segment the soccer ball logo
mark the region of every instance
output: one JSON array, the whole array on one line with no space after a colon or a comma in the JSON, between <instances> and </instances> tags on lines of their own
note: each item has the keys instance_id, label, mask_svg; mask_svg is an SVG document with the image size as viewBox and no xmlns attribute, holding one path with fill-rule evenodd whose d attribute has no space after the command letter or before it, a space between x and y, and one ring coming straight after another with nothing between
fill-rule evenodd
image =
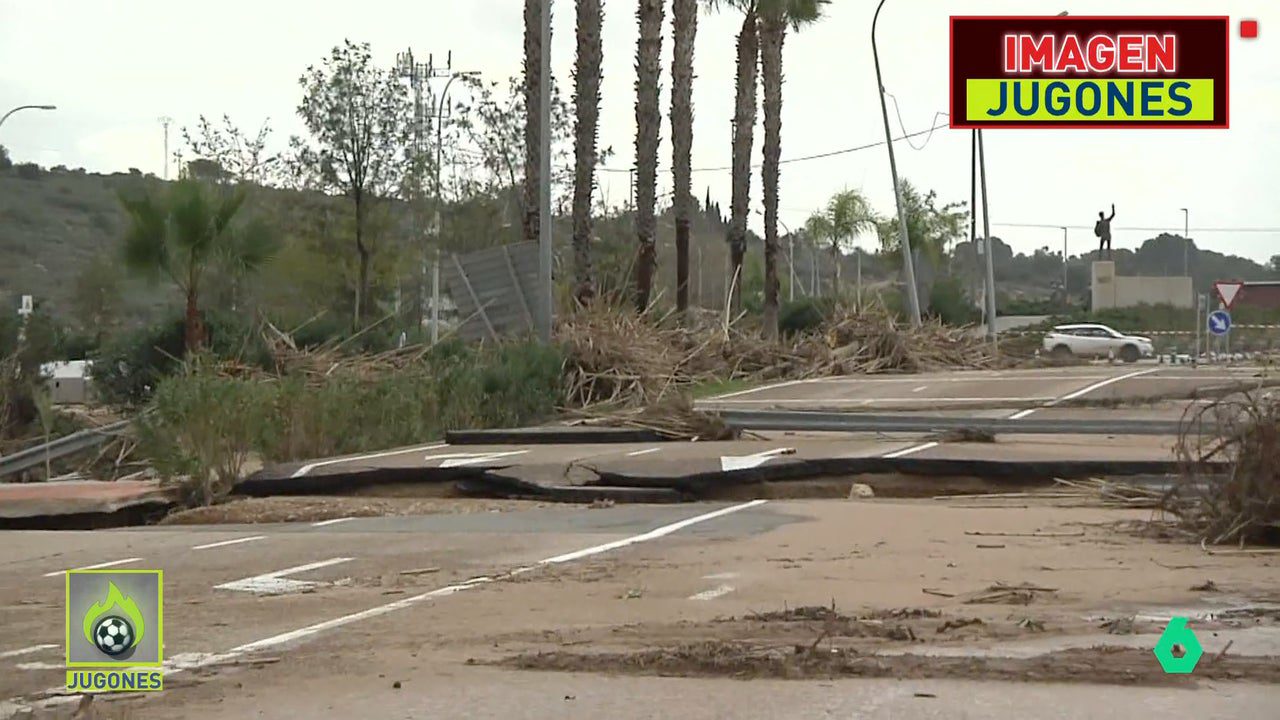
<instances>
[{"instance_id":1,"label":"soccer ball logo","mask_svg":"<svg viewBox=\"0 0 1280 720\"><path fill-rule=\"evenodd\" d=\"M134 639L134 631L130 623L124 618L114 615L109 615L98 621L93 631L93 637L96 647L107 655L114 657L121 655L132 647Z\"/></svg>"}]
</instances>

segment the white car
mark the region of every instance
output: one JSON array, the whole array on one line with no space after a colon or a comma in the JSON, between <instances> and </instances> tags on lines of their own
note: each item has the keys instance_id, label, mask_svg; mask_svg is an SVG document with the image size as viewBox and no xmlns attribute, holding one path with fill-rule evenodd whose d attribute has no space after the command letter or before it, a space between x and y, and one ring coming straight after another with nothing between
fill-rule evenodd
<instances>
[{"instance_id":1,"label":"white car","mask_svg":"<svg viewBox=\"0 0 1280 720\"><path fill-rule=\"evenodd\" d=\"M1154 357L1155 353L1152 341L1146 337L1123 334L1107 326L1098 324L1069 324L1057 326L1044 337L1043 351L1055 358L1063 359L1074 357L1113 357L1131 363L1145 357Z\"/></svg>"}]
</instances>

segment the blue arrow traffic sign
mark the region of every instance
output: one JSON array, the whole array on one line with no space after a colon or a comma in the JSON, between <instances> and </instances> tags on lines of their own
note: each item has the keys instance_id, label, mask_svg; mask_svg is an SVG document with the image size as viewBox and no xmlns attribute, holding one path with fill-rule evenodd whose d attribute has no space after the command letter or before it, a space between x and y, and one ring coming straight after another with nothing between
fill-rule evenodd
<instances>
[{"instance_id":1,"label":"blue arrow traffic sign","mask_svg":"<svg viewBox=\"0 0 1280 720\"><path fill-rule=\"evenodd\" d=\"M1215 310L1207 316L1208 331L1213 335L1218 336L1222 336L1227 334L1231 327L1231 317L1229 312L1225 310Z\"/></svg>"}]
</instances>

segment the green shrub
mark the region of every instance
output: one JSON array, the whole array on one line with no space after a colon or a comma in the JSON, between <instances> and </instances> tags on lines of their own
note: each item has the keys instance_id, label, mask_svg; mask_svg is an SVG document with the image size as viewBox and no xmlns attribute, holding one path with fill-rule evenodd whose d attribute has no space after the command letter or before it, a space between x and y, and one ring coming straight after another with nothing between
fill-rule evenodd
<instances>
[{"instance_id":1,"label":"green shrub","mask_svg":"<svg viewBox=\"0 0 1280 720\"><path fill-rule=\"evenodd\" d=\"M981 315L966 295L959 279L954 277L945 277L936 281L931 292L928 314L939 319L945 324L953 326L963 326L975 323L981 319Z\"/></svg>"},{"instance_id":2,"label":"green shrub","mask_svg":"<svg viewBox=\"0 0 1280 720\"><path fill-rule=\"evenodd\" d=\"M136 405L147 400L162 378L178 370L184 350L184 319L178 318L118 336L105 344L94 355L94 385L101 399L111 404ZM208 352L216 358L233 358L255 367L270 367L271 359L260 332L238 316L220 313L205 313L203 318L209 338Z\"/></svg>"},{"instance_id":3,"label":"green shrub","mask_svg":"<svg viewBox=\"0 0 1280 720\"><path fill-rule=\"evenodd\" d=\"M835 299L830 297L807 297L783 303L780 313L779 328L783 335L791 335L813 331L819 327L834 311L836 304Z\"/></svg>"},{"instance_id":4,"label":"green shrub","mask_svg":"<svg viewBox=\"0 0 1280 720\"><path fill-rule=\"evenodd\" d=\"M26 180L33 181L39 180L41 176L41 168L37 165L33 163L21 163L16 165L16 172L19 178Z\"/></svg>"}]
</instances>

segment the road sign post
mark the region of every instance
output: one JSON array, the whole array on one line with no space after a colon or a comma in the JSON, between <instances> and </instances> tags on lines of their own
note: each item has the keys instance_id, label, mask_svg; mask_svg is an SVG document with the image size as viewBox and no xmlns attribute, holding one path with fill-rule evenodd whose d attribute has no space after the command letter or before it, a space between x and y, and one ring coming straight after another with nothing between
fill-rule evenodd
<instances>
[{"instance_id":1,"label":"road sign post","mask_svg":"<svg viewBox=\"0 0 1280 720\"><path fill-rule=\"evenodd\" d=\"M1232 323L1230 313L1225 309L1218 309L1208 314L1207 321L1207 331L1214 337L1219 339L1219 348L1225 344L1229 353L1229 335Z\"/></svg>"}]
</instances>

